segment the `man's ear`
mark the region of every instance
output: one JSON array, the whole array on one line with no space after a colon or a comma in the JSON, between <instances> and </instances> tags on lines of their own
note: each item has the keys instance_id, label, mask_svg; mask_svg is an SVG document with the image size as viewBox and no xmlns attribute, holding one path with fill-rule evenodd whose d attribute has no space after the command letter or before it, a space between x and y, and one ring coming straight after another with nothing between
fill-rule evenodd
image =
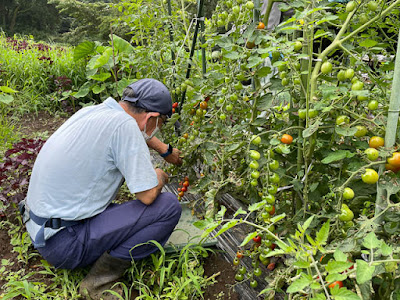
<instances>
[{"instance_id":1,"label":"man's ear","mask_svg":"<svg viewBox=\"0 0 400 300\"><path fill-rule=\"evenodd\" d=\"M160 113L156 112L151 112L147 113L147 114L145 118L146 118L146 124L148 120L152 117L156 117L160 116Z\"/></svg>"}]
</instances>

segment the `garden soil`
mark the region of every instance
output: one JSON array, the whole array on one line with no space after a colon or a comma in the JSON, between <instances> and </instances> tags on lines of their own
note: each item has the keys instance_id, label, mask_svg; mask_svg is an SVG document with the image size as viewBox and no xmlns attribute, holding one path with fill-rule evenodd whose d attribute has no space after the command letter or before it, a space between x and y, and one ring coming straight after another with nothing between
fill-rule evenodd
<instances>
[{"instance_id":1,"label":"garden soil","mask_svg":"<svg viewBox=\"0 0 400 300\"><path fill-rule=\"evenodd\" d=\"M227 262L219 252L219 250L214 248L215 253L206 258L204 262L204 268L206 277L215 276L216 283L208 287L203 295L206 300L239 300L239 294L235 292L234 288L235 280L235 272L231 263ZM45 112L40 112L37 114L32 114L22 117L14 127L23 137L45 137L49 136L69 118L65 116L52 116ZM40 263L41 257L38 255L29 260L27 265L23 262L18 261L18 254L12 251L13 249L8 232L4 230L0 230L0 258L9 260L8 270L14 272L23 269L27 269L27 273L40 271L41 268ZM34 279L46 283L47 281L50 285L51 279L37 273L38 278ZM16 218L9 210L6 214L10 222L17 222ZM0 292L2 286L7 282L0 280ZM0 215L0 221L5 220L6 217Z\"/></svg>"}]
</instances>

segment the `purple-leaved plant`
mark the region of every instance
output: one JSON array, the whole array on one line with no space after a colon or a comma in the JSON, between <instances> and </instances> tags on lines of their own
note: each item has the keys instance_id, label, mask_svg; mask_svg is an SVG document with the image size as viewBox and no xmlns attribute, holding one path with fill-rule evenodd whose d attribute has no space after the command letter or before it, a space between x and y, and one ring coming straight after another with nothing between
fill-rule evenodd
<instances>
[{"instance_id":1,"label":"purple-leaved plant","mask_svg":"<svg viewBox=\"0 0 400 300\"><path fill-rule=\"evenodd\" d=\"M27 139L23 138L20 142L13 144L12 148L6 151L2 162L0 165L0 199L6 207L11 203L17 204L25 198L28 189L28 185L34 162L45 141L41 139ZM0 210L0 215L5 214Z\"/></svg>"}]
</instances>

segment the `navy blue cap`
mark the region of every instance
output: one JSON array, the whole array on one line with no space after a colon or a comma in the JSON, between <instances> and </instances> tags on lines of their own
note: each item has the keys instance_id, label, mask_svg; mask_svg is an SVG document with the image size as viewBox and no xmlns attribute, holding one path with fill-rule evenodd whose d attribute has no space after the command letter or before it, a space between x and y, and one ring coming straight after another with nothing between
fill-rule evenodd
<instances>
[{"instance_id":1,"label":"navy blue cap","mask_svg":"<svg viewBox=\"0 0 400 300\"><path fill-rule=\"evenodd\" d=\"M167 115L169 118L172 114L172 101L171 96L167 88L164 84L159 81L154 79L147 78L136 81L128 86L133 89L135 96L133 97L124 96L121 100L132 102L134 102L136 106L144 109L150 112L157 112L163 115Z\"/></svg>"}]
</instances>

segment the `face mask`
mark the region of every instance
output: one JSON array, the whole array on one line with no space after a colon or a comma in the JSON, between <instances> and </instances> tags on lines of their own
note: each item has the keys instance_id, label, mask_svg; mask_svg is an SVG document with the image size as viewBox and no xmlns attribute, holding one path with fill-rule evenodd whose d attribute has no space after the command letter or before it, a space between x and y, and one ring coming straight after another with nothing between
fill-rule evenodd
<instances>
[{"instance_id":1,"label":"face mask","mask_svg":"<svg viewBox=\"0 0 400 300\"><path fill-rule=\"evenodd\" d=\"M156 126L152 133L149 136L146 132L146 129L147 123L145 124L144 129L142 132L142 134L146 142L155 136L160 129L159 130L158 123L158 118L157 116L156 125Z\"/></svg>"}]
</instances>

